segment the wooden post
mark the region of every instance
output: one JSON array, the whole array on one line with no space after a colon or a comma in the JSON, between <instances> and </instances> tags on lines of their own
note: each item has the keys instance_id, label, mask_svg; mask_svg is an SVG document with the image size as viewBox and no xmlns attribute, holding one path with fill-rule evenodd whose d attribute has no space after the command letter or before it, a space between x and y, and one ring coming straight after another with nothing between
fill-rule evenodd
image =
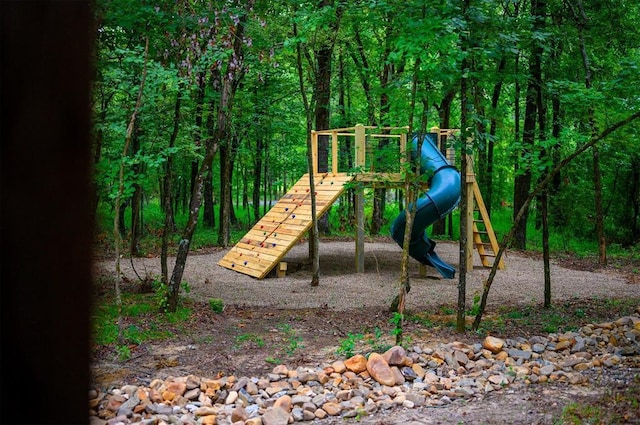
<instances>
[{"instance_id":1,"label":"wooden post","mask_svg":"<svg viewBox=\"0 0 640 425\"><path fill-rule=\"evenodd\" d=\"M286 276L287 267L287 263L285 262L280 262L277 267L276 274L278 278L282 278Z\"/></svg>"},{"instance_id":2,"label":"wooden post","mask_svg":"<svg viewBox=\"0 0 640 425\"><path fill-rule=\"evenodd\" d=\"M466 183L463 194L466 198L467 206L467 213L466 217L461 217L461 219L466 219L467 225L467 241L465 249L467 271L473 271L473 234L474 212L474 196L473 189L475 181L475 174L473 170L473 159L469 154L467 156Z\"/></svg>"},{"instance_id":3,"label":"wooden post","mask_svg":"<svg viewBox=\"0 0 640 425\"><path fill-rule=\"evenodd\" d=\"M361 188L356 191L355 198L356 232L356 273L364 273L364 190L365 189ZM359 169L365 166L365 127L361 124L357 124L355 127L355 167Z\"/></svg>"},{"instance_id":4,"label":"wooden post","mask_svg":"<svg viewBox=\"0 0 640 425\"><path fill-rule=\"evenodd\" d=\"M312 129L311 133L312 156L313 169L313 173L314 175L318 173L318 135L316 131Z\"/></svg>"},{"instance_id":5,"label":"wooden post","mask_svg":"<svg viewBox=\"0 0 640 425\"><path fill-rule=\"evenodd\" d=\"M400 136L400 160L401 168L406 163L407 159L406 149L407 141L407 133L401 133Z\"/></svg>"},{"instance_id":6,"label":"wooden post","mask_svg":"<svg viewBox=\"0 0 640 425\"><path fill-rule=\"evenodd\" d=\"M334 130L332 133L332 173L337 175L338 171L338 135L337 131Z\"/></svg>"}]
</instances>

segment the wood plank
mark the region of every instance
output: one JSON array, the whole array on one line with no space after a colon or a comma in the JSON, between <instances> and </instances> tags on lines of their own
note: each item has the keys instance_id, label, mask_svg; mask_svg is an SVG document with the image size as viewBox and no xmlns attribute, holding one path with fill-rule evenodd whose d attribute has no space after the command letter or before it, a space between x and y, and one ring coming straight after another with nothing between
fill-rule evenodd
<instances>
[{"instance_id":1,"label":"wood plank","mask_svg":"<svg viewBox=\"0 0 640 425\"><path fill-rule=\"evenodd\" d=\"M310 228L312 223L311 206L311 197L308 191L309 175L305 174L282 198L241 240L238 244L227 253L219 262L220 266L261 279L265 277L281 260L286 254L302 237ZM328 173L315 176L317 199L317 209L316 213L318 217L325 213L344 191L344 185L352 180L353 176L345 174L335 174Z\"/></svg>"}]
</instances>

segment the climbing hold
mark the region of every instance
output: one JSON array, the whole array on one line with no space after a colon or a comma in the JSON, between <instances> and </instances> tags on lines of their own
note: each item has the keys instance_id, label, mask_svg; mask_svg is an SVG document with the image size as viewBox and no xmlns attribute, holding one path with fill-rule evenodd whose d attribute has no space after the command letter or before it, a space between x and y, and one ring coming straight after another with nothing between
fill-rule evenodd
<instances>
[{"instance_id":1,"label":"climbing hold","mask_svg":"<svg viewBox=\"0 0 640 425\"><path fill-rule=\"evenodd\" d=\"M277 237L277 233L276 234L275 232L274 237Z\"/></svg>"},{"instance_id":2,"label":"climbing hold","mask_svg":"<svg viewBox=\"0 0 640 425\"><path fill-rule=\"evenodd\" d=\"M276 243L273 243L272 246L275 247L276 245Z\"/></svg>"},{"instance_id":3,"label":"climbing hold","mask_svg":"<svg viewBox=\"0 0 640 425\"><path fill-rule=\"evenodd\" d=\"M263 226L262 224L260 227L261 229L265 227Z\"/></svg>"},{"instance_id":4,"label":"climbing hold","mask_svg":"<svg viewBox=\"0 0 640 425\"><path fill-rule=\"evenodd\" d=\"M235 267L235 263L232 263L231 267L232 265L232 268Z\"/></svg>"},{"instance_id":5,"label":"climbing hold","mask_svg":"<svg viewBox=\"0 0 640 425\"><path fill-rule=\"evenodd\" d=\"M295 218L295 214L294 215L293 213L292 218Z\"/></svg>"},{"instance_id":6,"label":"climbing hold","mask_svg":"<svg viewBox=\"0 0 640 425\"><path fill-rule=\"evenodd\" d=\"M267 233L268 232L263 232L263 235L266 235Z\"/></svg>"},{"instance_id":7,"label":"climbing hold","mask_svg":"<svg viewBox=\"0 0 640 425\"><path fill-rule=\"evenodd\" d=\"M333 185L335 183L333 181L329 184Z\"/></svg>"},{"instance_id":8,"label":"climbing hold","mask_svg":"<svg viewBox=\"0 0 640 425\"><path fill-rule=\"evenodd\" d=\"M285 211L288 211L289 208L287 207L286 206Z\"/></svg>"},{"instance_id":9,"label":"climbing hold","mask_svg":"<svg viewBox=\"0 0 640 425\"><path fill-rule=\"evenodd\" d=\"M247 261L244 261L244 262L245 267L248 263Z\"/></svg>"}]
</instances>

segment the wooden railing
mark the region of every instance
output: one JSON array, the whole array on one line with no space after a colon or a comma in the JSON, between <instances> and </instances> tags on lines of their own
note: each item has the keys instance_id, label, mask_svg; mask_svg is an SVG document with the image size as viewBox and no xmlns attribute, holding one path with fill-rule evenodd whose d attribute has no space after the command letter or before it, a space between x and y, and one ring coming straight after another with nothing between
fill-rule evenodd
<instances>
[{"instance_id":1,"label":"wooden railing","mask_svg":"<svg viewBox=\"0 0 640 425\"><path fill-rule=\"evenodd\" d=\"M318 136L330 136L330 146L331 170L332 174L355 172L359 174L373 176L377 178L400 179L401 166L406 160L407 133L410 127L386 127L366 126L359 124L354 127L342 128L327 130L312 131L311 135L312 139L313 173L318 175ZM377 162L373 156L375 148L367 150L367 140L381 138L398 139L397 165L385 160L385 169L393 170L389 172L376 172L376 166ZM354 151L349 153L354 155L352 169L340 169L339 146L339 137L349 137L354 139ZM367 162L368 154L373 155Z\"/></svg>"}]
</instances>

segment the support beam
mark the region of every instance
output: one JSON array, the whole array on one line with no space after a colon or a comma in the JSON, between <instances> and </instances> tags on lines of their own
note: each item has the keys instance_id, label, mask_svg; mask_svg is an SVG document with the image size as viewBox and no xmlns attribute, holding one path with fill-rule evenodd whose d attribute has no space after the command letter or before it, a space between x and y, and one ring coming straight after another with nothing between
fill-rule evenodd
<instances>
[{"instance_id":1,"label":"support beam","mask_svg":"<svg viewBox=\"0 0 640 425\"><path fill-rule=\"evenodd\" d=\"M356 245L355 249L356 253L356 273L364 273L364 208L364 196L363 189L356 190L355 199L356 230Z\"/></svg>"},{"instance_id":2,"label":"support beam","mask_svg":"<svg viewBox=\"0 0 640 425\"><path fill-rule=\"evenodd\" d=\"M356 231L356 245L355 249L356 253L356 273L364 273L364 190L362 187L356 190L355 199ZM357 124L355 127L355 146L356 150L355 159L355 165L356 169L362 169L365 164L365 154L366 150L365 145L365 127L361 124Z\"/></svg>"},{"instance_id":3,"label":"support beam","mask_svg":"<svg viewBox=\"0 0 640 425\"><path fill-rule=\"evenodd\" d=\"M476 181L475 174L473 170L473 158L468 155L467 158L466 181L464 192L462 195L466 197L467 207L467 212L466 217L461 217L461 219L465 219L467 224L466 228L467 232L467 242L465 248L467 271L473 271L473 239L474 209L474 194L473 190L475 181Z\"/></svg>"}]
</instances>

